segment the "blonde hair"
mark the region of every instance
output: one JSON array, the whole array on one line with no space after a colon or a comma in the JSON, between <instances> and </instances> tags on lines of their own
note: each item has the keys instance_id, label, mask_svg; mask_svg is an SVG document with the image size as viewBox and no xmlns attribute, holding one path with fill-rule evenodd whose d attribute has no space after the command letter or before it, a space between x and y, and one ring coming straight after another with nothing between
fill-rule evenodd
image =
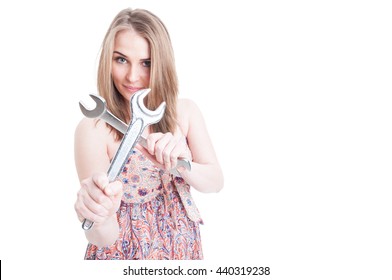
<instances>
[{"instance_id":1,"label":"blonde hair","mask_svg":"<svg viewBox=\"0 0 392 280\"><path fill-rule=\"evenodd\" d=\"M115 88L111 75L114 46L114 41L117 33L122 30L128 29L132 29L137 32L140 36L146 39L150 48L150 57L151 61L150 74L150 85L151 91L145 98L145 104L148 109L155 110L164 100L166 103L166 110L162 120L158 123L151 126L152 132L174 132L176 128L176 110L178 91L178 81L175 67L174 56L171 42L168 31L162 21L156 16L147 10L139 9L132 9L128 8L121 11L117 15L112 22L104 38L102 45L98 69L98 76L97 83L99 94L106 100L108 109L115 115L126 123L130 121L130 115L129 104ZM115 130L116 135L116 139L121 139L122 134Z\"/></svg>"}]
</instances>

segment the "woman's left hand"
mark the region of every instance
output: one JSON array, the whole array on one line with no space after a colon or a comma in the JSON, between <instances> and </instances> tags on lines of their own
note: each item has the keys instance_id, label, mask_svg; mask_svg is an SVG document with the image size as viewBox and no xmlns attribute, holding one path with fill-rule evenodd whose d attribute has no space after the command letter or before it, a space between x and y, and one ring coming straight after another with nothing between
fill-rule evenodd
<instances>
[{"instance_id":1,"label":"woman's left hand","mask_svg":"<svg viewBox=\"0 0 392 280\"><path fill-rule=\"evenodd\" d=\"M191 162L192 158L191 152L187 144L185 136L180 133L173 134L169 132L167 133L151 133L147 138L147 150L151 155L155 156L156 161L162 165L163 165L166 170L169 170L177 166L177 161L179 157L189 159Z\"/></svg>"}]
</instances>

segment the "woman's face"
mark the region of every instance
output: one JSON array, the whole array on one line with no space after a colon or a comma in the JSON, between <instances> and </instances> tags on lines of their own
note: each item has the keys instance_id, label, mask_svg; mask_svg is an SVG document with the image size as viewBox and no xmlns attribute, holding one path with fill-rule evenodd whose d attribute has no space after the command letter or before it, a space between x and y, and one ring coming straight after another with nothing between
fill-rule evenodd
<instances>
[{"instance_id":1,"label":"woman's face","mask_svg":"<svg viewBox=\"0 0 392 280\"><path fill-rule=\"evenodd\" d=\"M115 38L114 45L112 69L112 78L115 86L119 92L125 99L129 101L134 93L138 90L148 88L150 81L150 66L151 62L149 45L146 39L137 34L134 30L123 30L118 32Z\"/></svg>"}]
</instances>

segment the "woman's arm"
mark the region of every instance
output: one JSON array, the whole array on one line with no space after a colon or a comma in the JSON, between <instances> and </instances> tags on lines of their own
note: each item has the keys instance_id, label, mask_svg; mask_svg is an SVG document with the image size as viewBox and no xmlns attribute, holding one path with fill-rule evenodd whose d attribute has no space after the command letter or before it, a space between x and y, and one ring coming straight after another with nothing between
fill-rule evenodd
<instances>
[{"instance_id":1,"label":"woman's arm","mask_svg":"<svg viewBox=\"0 0 392 280\"><path fill-rule=\"evenodd\" d=\"M174 135L170 133L152 133L147 137L148 153L153 156L146 155L160 167L169 170L176 166L177 158L184 157L192 160L192 167L190 171L179 169L180 174L190 185L201 192L219 192L223 187L223 174L210 138L202 115L195 103L190 100L180 99L177 110L178 116L178 122L181 129L177 131Z\"/></svg>"},{"instance_id":2,"label":"woman's arm","mask_svg":"<svg viewBox=\"0 0 392 280\"><path fill-rule=\"evenodd\" d=\"M219 192L223 187L224 183L223 174L219 163L202 114L196 104L190 100L181 100L182 108L178 111L187 117L184 118L188 120L187 134L186 136L193 158L192 167L191 171L184 170L180 172L183 178L194 188L202 192Z\"/></svg>"},{"instance_id":3,"label":"woman's arm","mask_svg":"<svg viewBox=\"0 0 392 280\"><path fill-rule=\"evenodd\" d=\"M110 159L108 153L108 144L111 138L109 130L101 120L96 125L96 121L92 119L83 119L76 128L75 135L75 162L77 171L81 184L77 197L75 207L79 220L82 221L86 218L95 223L91 229L85 232L87 238L89 242L100 247L111 245L115 242L118 236L118 225L116 213L121 202L122 192L122 184L118 182L109 183L106 174L108 168L110 164Z\"/></svg>"}]
</instances>

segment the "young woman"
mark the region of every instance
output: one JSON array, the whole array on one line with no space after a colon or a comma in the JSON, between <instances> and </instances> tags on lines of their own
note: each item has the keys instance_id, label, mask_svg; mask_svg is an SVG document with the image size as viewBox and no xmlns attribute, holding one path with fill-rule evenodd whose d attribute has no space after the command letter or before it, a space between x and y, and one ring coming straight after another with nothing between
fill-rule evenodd
<instances>
[{"instance_id":1,"label":"young woman","mask_svg":"<svg viewBox=\"0 0 392 280\"><path fill-rule=\"evenodd\" d=\"M87 219L94 222L94 226L85 233L89 242L84 259L203 259L199 227L202 221L190 193L190 186L201 192L218 192L223 186L223 175L201 113L192 100L178 99L178 87L173 52L169 35L166 28L160 19L149 11L138 9L124 9L116 16L110 26L103 41L98 72L98 92L106 100L108 110L128 124L132 117L129 107L130 99L135 92L141 89L150 88L151 92L144 98L147 108L154 110L165 100L166 110L163 118L159 123L149 126L143 133L147 140L147 150L137 145L123 170L115 182L109 183L105 173L121 142L122 134L102 121L84 118L79 124L75 133L75 162L81 185L74 208L80 221ZM186 158L192 161L190 170L179 169L180 177L174 176L168 171L176 166L178 157Z\"/></svg>"}]
</instances>

